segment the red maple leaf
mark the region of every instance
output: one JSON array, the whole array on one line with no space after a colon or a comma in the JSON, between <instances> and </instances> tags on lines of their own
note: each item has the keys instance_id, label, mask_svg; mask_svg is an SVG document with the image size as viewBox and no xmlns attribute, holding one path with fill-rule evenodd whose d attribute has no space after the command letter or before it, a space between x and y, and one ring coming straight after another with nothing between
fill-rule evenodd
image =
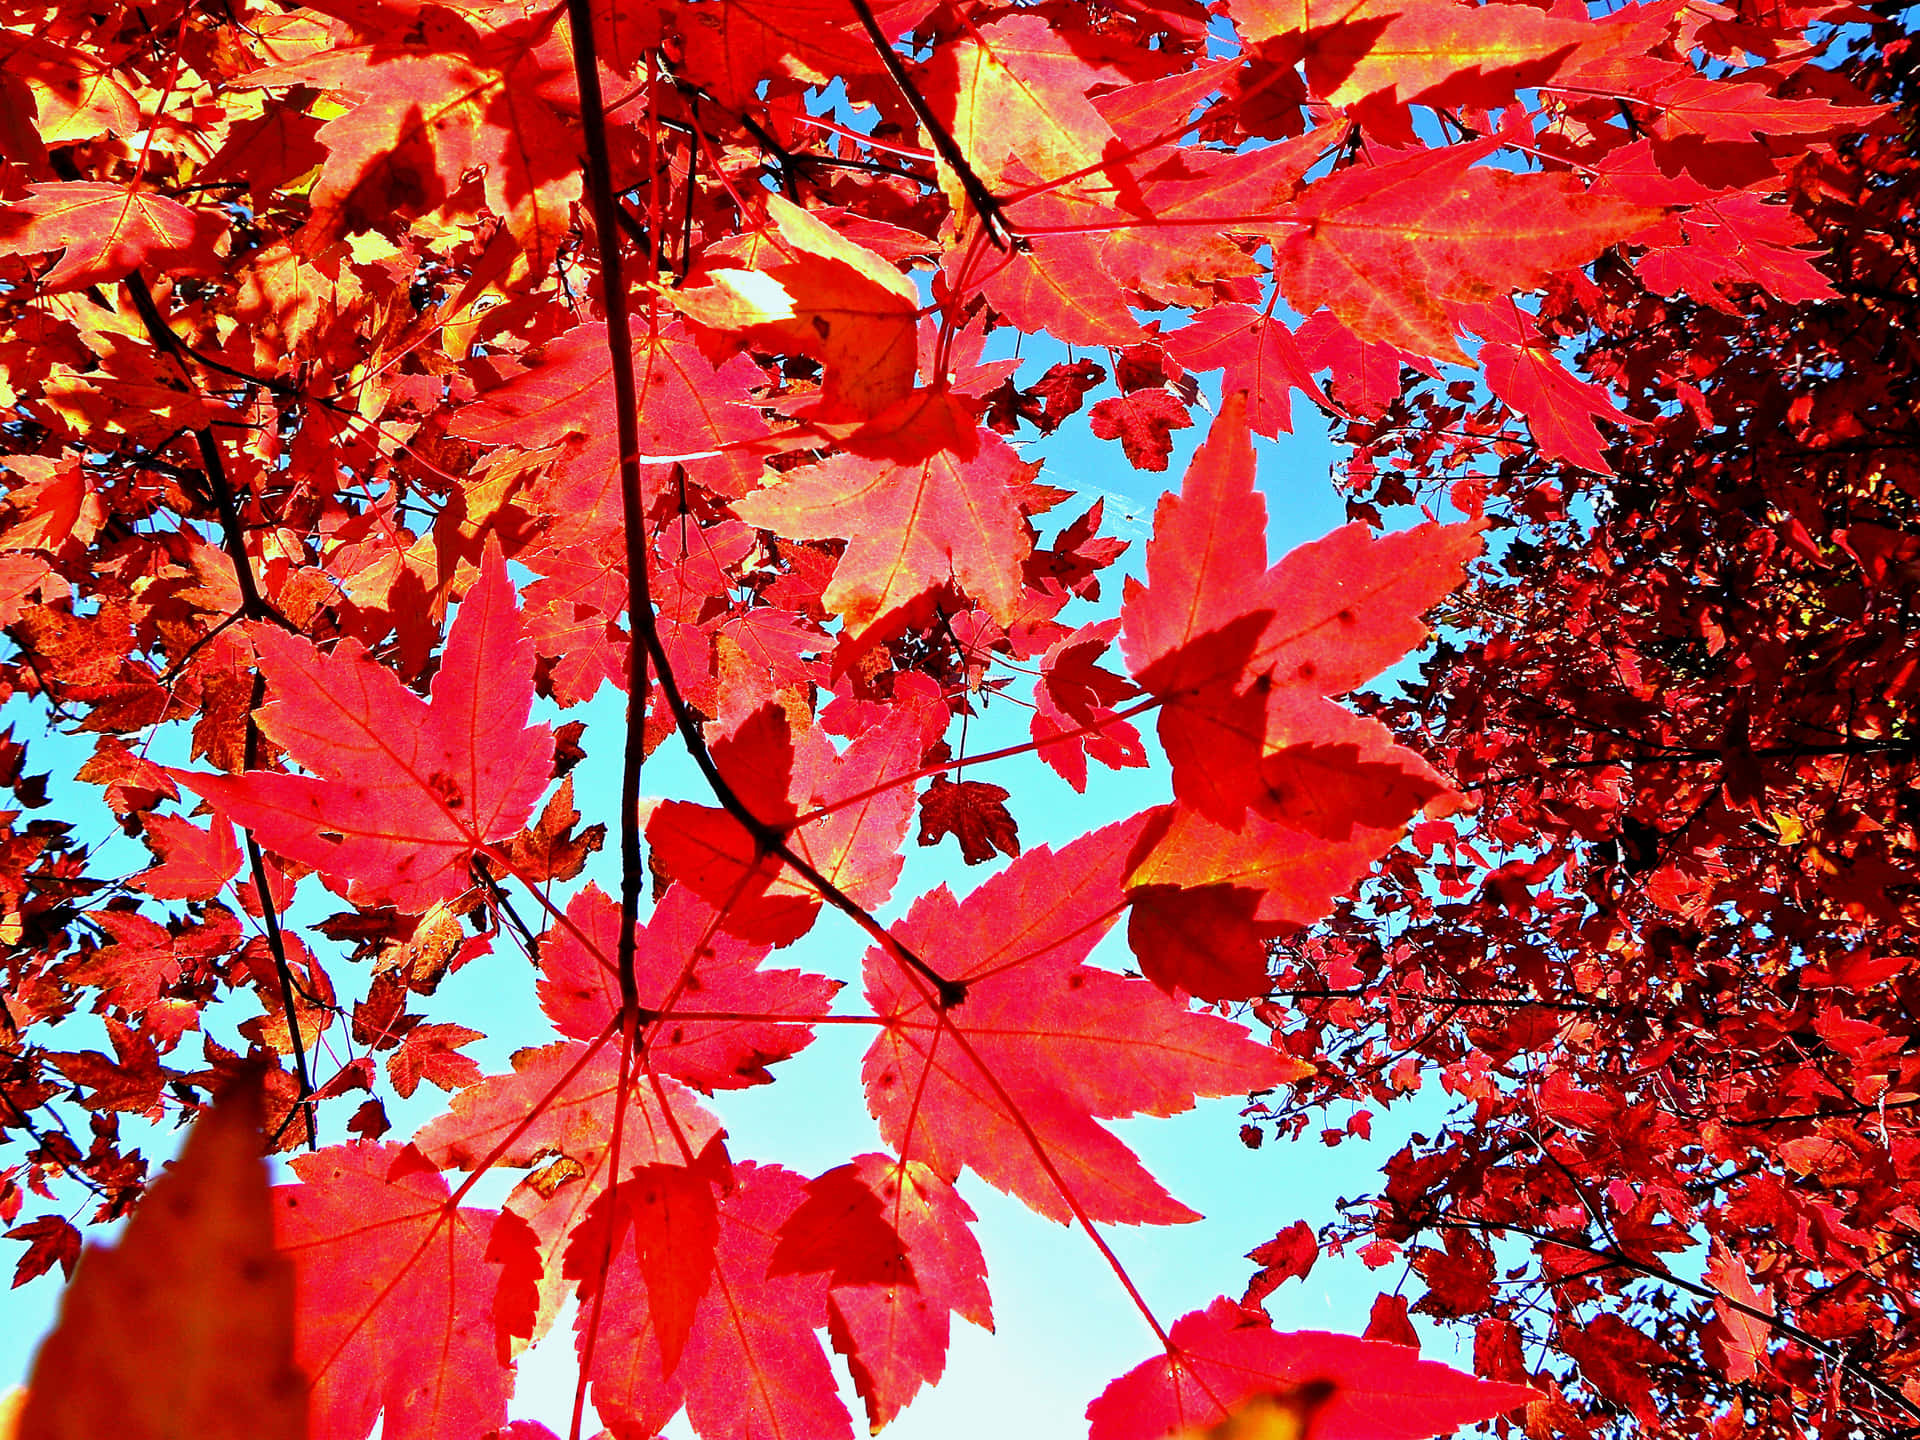
<instances>
[{"instance_id":1,"label":"red maple leaf","mask_svg":"<svg viewBox=\"0 0 1920 1440\"><path fill-rule=\"evenodd\" d=\"M667 1366L651 1310L644 1268L630 1247L618 1247L604 1277L605 1301L588 1368L597 1409L610 1424L652 1434L685 1406L695 1431L707 1439L798 1434L835 1438L852 1434L848 1414L839 1401L826 1355L812 1332L826 1320L826 1278L818 1274L769 1274L779 1228L804 1199L802 1178L777 1166L743 1163L734 1168L734 1189L720 1204L711 1280L695 1304L679 1363ZM590 1331L592 1306L582 1305L578 1337L584 1351Z\"/></svg>"},{"instance_id":2,"label":"red maple leaf","mask_svg":"<svg viewBox=\"0 0 1920 1440\"><path fill-rule=\"evenodd\" d=\"M1169 1330L1169 1353L1146 1362L1114 1381L1088 1408L1091 1440L1157 1440L1216 1422L1254 1395L1297 1391L1303 1386L1328 1387L1312 1412L1311 1434L1318 1440L1422 1440L1527 1404L1538 1394L1524 1387L1481 1380L1418 1356L1406 1347L1322 1332L1280 1333L1262 1316L1223 1298L1178 1320Z\"/></svg>"},{"instance_id":3,"label":"red maple leaf","mask_svg":"<svg viewBox=\"0 0 1920 1440\"><path fill-rule=\"evenodd\" d=\"M311 1434L318 1440L362 1440L379 1416L395 1439L484 1432L502 1425L513 1376L507 1365L514 1336L530 1334L533 1316L514 1304L515 1288L539 1277L533 1234L515 1215L452 1206L446 1184L409 1149L361 1142L298 1157L292 1163L302 1183L274 1190L276 1241L295 1266L297 1293L296 1357L312 1386Z\"/></svg>"},{"instance_id":4,"label":"red maple leaf","mask_svg":"<svg viewBox=\"0 0 1920 1440\"><path fill-rule=\"evenodd\" d=\"M1240 1027L1176 1003L1146 982L1086 966L1083 958L1125 907L1124 880L1142 826L1138 819L1104 828L1056 852L1040 846L958 902L944 887L921 897L893 933L939 972L967 986L965 1004L942 1011L921 980L883 949L869 950L864 967L868 1003L886 1022L863 1064L869 1107L902 1158L921 1161L951 1180L966 1166L1047 1217L1173 1224L1196 1216L1161 1188L1127 1147L1096 1121L1140 1113L1177 1114L1202 1096L1234 1093L1273 1082L1283 1068L1274 1053L1249 1041Z\"/></svg>"},{"instance_id":5,"label":"red maple leaf","mask_svg":"<svg viewBox=\"0 0 1920 1440\"><path fill-rule=\"evenodd\" d=\"M149 264L178 272L205 267L226 229L224 219L134 187L74 180L32 186L24 199L11 202L0 222L0 254L31 255L58 250L63 253L35 282L48 291L79 289L118 278Z\"/></svg>"},{"instance_id":6,"label":"red maple leaf","mask_svg":"<svg viewBox=\"0 0 1920 1440\"><path fill-rule=\"evenodd\" d=\"M718 913L683 886L669 886L636 938L636 988L641 1006L657 1015L645 1032L650 1067L706 1092L771 1082L767 1066L790 1057L813 1039L807 1019L826 1013L839 982L796 970L761 970L770 945L742 940L723 927ZM539 989L542 1007L561 1033L590 1041L607 1032L619 1010L619 985L612 963L618 947L618 904L590 884L568 906L568 926L542 947ZM754 1019L702 1018L701 1012L750 1016Z\"/></svg>"},{"instance_id":7,"label":"red maple leaf","mask_svg":"<svg viewBox=\"0 0 1920 1440\"><path fill-rule=\"evenodd\" d=\"M322 871L359 900L417 910L467 887L466 866L472 855L519 832L549 780L552 741L547 726L526 724L533 697L531 647L521 634L511 585L498 552L491 554L455 618L430 700L424 702L348 640L328 654L304 639L264 628L255 640L274 700L257 715L260 728L315 774L294 776L255 771L236 777L173 770L174 777L203 794L277 853Z\"/></svg>"}]
</instances>

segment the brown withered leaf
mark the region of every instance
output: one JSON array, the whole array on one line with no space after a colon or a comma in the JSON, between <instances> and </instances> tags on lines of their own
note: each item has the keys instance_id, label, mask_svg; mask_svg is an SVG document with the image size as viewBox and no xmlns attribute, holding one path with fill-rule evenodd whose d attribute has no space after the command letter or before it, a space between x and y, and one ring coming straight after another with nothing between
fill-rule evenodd
<instances>
[{"instance_id":1,"label":"brown withered leaf","mask_svg":"<svg viewBox=\"0 0 1920 1440\"><path fill-rule=\"evenodd\" d=\"M938 774L920 798L921 816L918 844L931 847L950 832L959 840L964 859L969 865L987 862L998 852L1014 857L1022 853L1015 820L1004 805L1010 792L996 784L972 780L952 781Z\"/></svg>"},{"instance_id":2,"label":"brown withered leaf","mask_svg":"<svg viewBox=\"0 0 1920 1440\"><path fill-rule=\"evenodd\" d=\"M573 833L581 817L574 804L572 779L569 775L546 804L536 822L501 846L518 878L531 884L571 880L581 873L589 856L602 847L608 829L602 822Z\"/></svg>"}]
</instances>

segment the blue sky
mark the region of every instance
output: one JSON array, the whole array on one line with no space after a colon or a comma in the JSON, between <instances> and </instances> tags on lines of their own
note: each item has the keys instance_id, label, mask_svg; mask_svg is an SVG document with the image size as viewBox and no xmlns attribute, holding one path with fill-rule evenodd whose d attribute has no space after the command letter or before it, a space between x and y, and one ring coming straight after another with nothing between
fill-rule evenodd
<instances>
[{"instance_id":1,"label":"blue sky","mask_svg":"<svg viewBox=\"0 0 1920 1440\"><path fill-rule=\"evenodd\" d=\"M1153 1337L1086 1236L1052 1224L969 1177L961 1190L978 1215L999 1332L991 1336L957 1320L947 1376L889 1428L901 1440L975 1440L983 1434L1071 1436L1080 1432L1084 1407L1108 1381L1153 1353ZM1313 1141L1249 1151L1238 1141L1237 1102L1228 1099L1172 1119L1123 1122L1115 1127L1173 1193L1207 1218L1193 1225L1164 1228L1115 1227L1108 1238L1164 1323L1246 1283L1246 1252L1295 1219L1331 1219L1334 1199L1374 1189L1379 1165L1433 1106L1414 1102L1378 1119L1372 1140L1328 1149ZM776 1083L716 1100L735 1157L774 1161L811 1175L880 1145L859 1090L859 1058L868 1037L856 1027L829 1026L810 1049L778 1069ZM1164 766L1116 775L1097 768L1084 798L1029 755L974 773L1008 787L1024 844L1058 843L1168 798ZM1142 543L1157 495L1176 481L1206 425L1199 412L1164 476L1134 471L1078 417L1043 446L1047 482L1087 492L1057 513L1062 524L1104 492L1110 531ZM490 1072L503 1070L511 1051L552 1037L535 1005L532 971L503 943L497 954L450 978L431 1002L431 1019L456 1019L488 1033L471 1051ZM1305 434L1260 446L1260 483L1269 500L1273 555L1338 525L1344 517L1326 475L1337 454L1313 414L1300 414ZM1399 1267L1369 1273L1356 1259L1325 1257L1306 1282L1289 1282L1269 1303L1282 1328L1361 1330L1376 1291L1398 1284ZM574 1381L570 1336L561 1328L524 1360L514 1415L543 1420L564 1434ZM25 1378L36 1337L50 1325L58 1287L45 1280L0 1295L0 1388ZM566 718L586 718L589 758L575 775L581 809L593 820L598 798L616 794L621 696L607 692ZM965 893L997 867L965 868L951 842L931 852L910 845L907 868L886 919L936 883ZM864 940L831 911L781 961L856 980ZM690 765L665 746L646 770L646 793L704 799ZM1003 702L970 725L970 751L1024 739L1024 711ZM112 827L89 787L59 787L53 811L104 837ZM437 1109L445 1097L430 1088L390 1110L399 1136ZM68 768L90 742L55 739L35 746L32 768ZM97 1045L95 1021L83 1016L47 1039L65 1049ZM293 922L335 909L309 881ZM1124 944L1110 935L1094 961L1127 966ZM137 844L114 841L126 870L146 863ZM35 719L16 705L6 710L24 736L34 733ZM589 873L611 888L612 856L604 852ZM344 991L364 977L338 963L329 969ZM164 1156L178 1137L155 1133L146 1153ZM496 1204L511 1177L504 1176L475 1202ZM1137 542L1119 569L1138 569L1142 545ZM1117 572L1101 609L1117 601ZM1444 1345L1428 1354L1455 1359Z\"/></svg>"}]
</instances>

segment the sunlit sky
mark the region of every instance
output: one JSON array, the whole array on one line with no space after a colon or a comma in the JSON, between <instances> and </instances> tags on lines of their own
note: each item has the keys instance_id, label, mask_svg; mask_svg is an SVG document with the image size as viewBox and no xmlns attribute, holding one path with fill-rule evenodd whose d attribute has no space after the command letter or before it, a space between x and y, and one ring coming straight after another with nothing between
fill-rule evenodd
<instances>
[{"instance_id":1,"label":"sunlit sky","mask_svg":"<svg viewBox=\"0 0 1920 1440\"><path fill-rule=\"evenodd\" d=\"M968 1175L960 1190L979 1216L998 1333L988 1334L958 1320L945 1379L898 1418L888 1433L902 1440L1081 1435L1084 1408L1110 1380L1154 1353L1154 1337L1088 1238L1038 1217ZM1252 1269L1243 1255L1296 1218L1318 1225L1334 1215L1334 1199L1374 1189L1378 1167L1420 1119L1433 1120L1438 1099L1395 1109L1375 1124L1373 1139L1329 1149L1312 1139L1250 1151L1238 1140L1238 1100L1214 1101L1180 1117L1122 1122L1114 1127L1177 1197L1207 1217L1186 1227L1112 1227L1107 1237L1163 1324L1223 1293L1238 1294ZM777 1084L719 1095L712 1105L728 1129L730 1153L816 1174L860 1152L882 1148L859 1091L859 1059L868 1036L857 1026L828 1026L809 1049L776 1069ZM1107 530L1137 542L1112 575L1102 608L1117 602L1120 571L1138 569L1155 499L1177 479L1206 425L1200 410L1164 475L1134 471L1078 417L1032 453L1046 455L1044 481L1084 492L1055 515L1064 524L1098 493L1108 495ZM1096 767L1084 798L1029 755L972 773L1008 787L1024 845L1057 844L1168 798L1165 765L1116 775ZM554 1038L537 1008L531 968L503 942L494 955L449 978L430 1002L430 1018L456 1020L488 1033L468 1050L493 1074L517 1048ZM1260 445L1259 483L1270 501L1272 554L1332 529L1344 518L1326 475L1336 454L1312 413L1295 414L1306 434ZM1399 1284L1399 1266L1371 1273L1354 1257L1324 1257L1307 1280L1287 1283L1268 1302L1281 1328L1360 1331L1376 1293ZM523 1360L513 1413L565 1432L575 1382L571 1335L563 1325ZM588 759L575 774L580 807L591 821L617 788L622 696L609 690L564 718L586 718ZM26 1379L36 1338L51 1325L59 1286L49 1278L0 1295L0 1389ZM912 897L941 882L964 894L998 867L964 867L951 840L933 852L909 845L907 867L884 919L900 915ZM865 940L831 910L782 960L856 982ZM105 837L113 827L90 787L57 784L51 814L78 822L82 835ZM704 799L690 765L666 747L646 766L646 793ZM970 752L1024 739L1025 711L1003 702L969 725ZM92 738L34 740L29 769L70 773ZM427 1086L412 1101L388 1106L399 1139L446 1099ZM97 1021L81 1016L43 1039L64 1049L99 1045ZM308 880L293 923L338 908ZM37 734L38 716L17 700L1 714L23 739ZM1130 960L1117 933L1096 950L1093 961L1125 968ZM113 841L127 871L147 863L137 843ZM610 850L587 872L611 890L616 882ZM343 993L365 982L352 966L328 966ZM865 1424L841 1362L834 1360L857 1429ZM512 1177L503 1176L473 1200L497 1204ZM1429 1332L1429 1356L1456 1360L1451 1347ZM156 1160L178 1139L163 1133L144 1148ZM842 1004L858 1005L858 983L843 991ZM47 1211L36 1199L21 1218ZM666 1433L688 1435L683 1418Z\"/></svg>"}]
</instances>

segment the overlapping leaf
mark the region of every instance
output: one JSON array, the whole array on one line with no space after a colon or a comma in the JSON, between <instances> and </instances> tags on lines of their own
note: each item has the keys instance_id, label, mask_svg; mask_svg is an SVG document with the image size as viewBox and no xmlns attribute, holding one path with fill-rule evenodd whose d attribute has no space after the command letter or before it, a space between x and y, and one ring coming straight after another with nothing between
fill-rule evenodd
<instances>
[{"instance_id":1,"label":"overlapping leaf","mask_svg":"<svg viewBox=\"0 0 1920 1440\"><path fill-rule=\"evenodd\" d=\"M273 699L258 715L260 728L315 773L303 777L257 771L233 777L183 771L173 773L257 835L267 848L320 870L357 897L417 911L468 886L466 865L472 855L522 828L551 773L551 740L546 726L526 724L533 697L531 646L523 637L506 568L496 552L459 608L429 701L423 701L348 640L328 654L306 640L263 627L255 640Z\"/></svg>"},{"instance_id":2,"label":"overlapping leaf","mask_svg":"<svg viewBox=\"0 0 1920 1440\"><path fill-rule=\"evenodd\" d=\"M1271 1083L1281 1073L1278 1058L1225 1019L1189 1011L1148 984L1084 964L1087 954L1125 908L1124 884L1142 828L1138 819L1100 829L1060 850L1035 848L959 902L943 887L921 897L893 933L940 973L967 986L965 1004L942 1011L927 985L884 949L869 950L864 966L867 1000L885 1024L862 1064L869 1106L890 1146L951 1180L967 1167L1046 1217L1171 1224L1198 1217L1163 1189L1127 1147L1097 1121L1143 1113L1166 1115L1189 1109L1198 1097L1233 1093Z\"/></svg>"}]
</instances>

